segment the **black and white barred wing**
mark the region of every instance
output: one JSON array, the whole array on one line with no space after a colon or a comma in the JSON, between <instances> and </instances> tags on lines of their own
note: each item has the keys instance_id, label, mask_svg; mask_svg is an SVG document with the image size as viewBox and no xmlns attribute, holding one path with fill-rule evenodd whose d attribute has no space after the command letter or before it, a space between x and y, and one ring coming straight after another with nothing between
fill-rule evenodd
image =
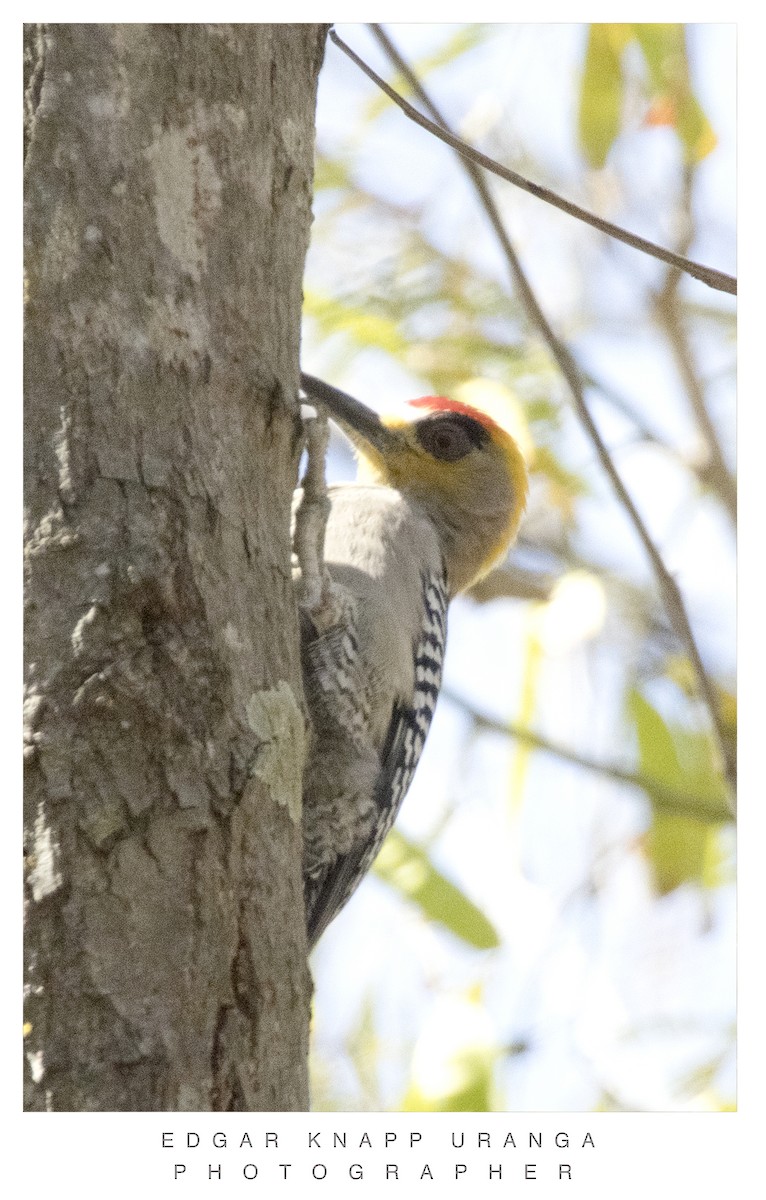
<instances>
[{"instance_id":1,"label":"black and white barred wing","mask_svg":"<svg viewBox=\"0 0 766 1200\"><path fill-rule=\"evenodd\" d=\"M397 703L393 709L387 737L380 756L380 767L374 789L375 816L370 836L356 844L322 873L305 879L306 910L309 943L312 947L369 870L394 822L411 782L425 743L440 689L446 636L447 596L444 573L423 578L423 622L421 634L414 647L414 692L410 703Z\"/></svg>"}]
</instances>

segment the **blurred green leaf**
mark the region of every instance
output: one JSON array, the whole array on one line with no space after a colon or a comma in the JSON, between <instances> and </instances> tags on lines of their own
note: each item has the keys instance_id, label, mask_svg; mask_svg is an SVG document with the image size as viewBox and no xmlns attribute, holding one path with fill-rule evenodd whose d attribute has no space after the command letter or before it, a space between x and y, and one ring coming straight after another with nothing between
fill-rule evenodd
<instances>
[{"instance_id":1,"label":"blurred green leaf","mask_svg":"<svg viewBox=\"0 0 766 1200\"><path fill-rule=\"evenodd\" d=\"M329 189L348 189L353 187L353 183L348 165L341 159L331 159L324 155L317 154L315 159L313 185L315 195L321 191Z\"/></svg>"},{"instance_id":2,"label":"blurred green leaf","mask_svg":"<svg viewBox=\"0 0 766 1200\"><path fill-rule=\"evenodd\" d=\"M620 131L622 115L624 80L622 65L622 53L631 37L631 29L627 24L591 24L588 36L579 104L579 132L580 144L590 165L597 168L603 167L612 145Z\"/></svg>"},{"instance_id":3,"label":"blurred green leaf","mask_svg":"<svg viewBox=\"0 0 766 1200\"><path fill-rule=\"evenodd\" d=\"M526 399L524 407L527 420L530 425L541 424L549 427L558 429L561 423L561 409L559 404L545 395Z\"/></svg>"},{"instance_id":4,"label":"blurred green leaf","mask_svg":"<svg viewBox=\"0 0 766 1200\"><path fill-rule=\"evenodd\" d=\"M645 121L646 126L669 126L675 130L683 147L686 161L691 164L701 161L716 145L715 133L692 89L683 25L670 23L640 24L591 24L586 48L579 109L579 130L580 142L588 162L597 169L603 167L612 146L621 131L625 86L623 63L624 50L630 42L635 42L640 49L648 70L650 101Z\"/></svg>"},{"instance_id":5,"label":"blurred green leaf","mask_svg":"<svg viewBox=\"0 0 766 1200\"><path fill-rule=\"evenodd\" d=\"M702 883L704 879L708 845L713 835L709 827L686 818L655 809L652 824L645 843L648 856L651 863L658 891L664 895L686 882Z\"/></svg>"},{"instance_id":6,"label":"blurred green leaf","mask_svg":"<svg viewBox=\"0 0 766 1200\"><path fill-rule=\"evenodd\" d=\"M645 846L659 892L663 895L689 880L709 887L717 880L722 857L717 828L727 817L725 787L714 765L710 738L704 733L668 725L657 710L636 688L628 695L628 709L637 733L640 770L645 776L699 798L699 810L687 816L670 812L654 802L652 823L646 837Z\"/></svg>"},{"instance_id":7,"label":"blurred green leaf","mask_svg":"<svg viewBox=\"0 0 766 1200\"><path fill-rule=\"evenodd\" d=\"M394 829L389 835L375 864L375 873L422 910L427 917L442 924L461 940L479 949L490 949L499 946L499 937L489 920L464 894L459 888L444 877L433 865L424 850L404 837L398 830Z\"/></svg>"},{"instance_id":8,"label":"blurred green leaf","mask_svg":"<svg viewBox=\"0 0 766 1200\"><path fill-rule=\"evenodd\" d=\"M682 774L672 736L668 727L658 712L638 690L634 689L629 693L628 702L629 711L637 730L640 762L641 768L650 776L654 776L667 784L679 784Z\"/></svg>"},{"instance_id":9,"label":"blurred green leaf","mask_svg":"<svg viewBox=\"0 0 766 1200\"><path fill-rule=\"evenodd\" d=\"M414 1082L410 1085L401 1103L401 1111L480 1112L493 1111L492 1098L492 1076L493 1058L483 1046L473 1047L468 1046L452 1058L452 1083L439 1095L426 1094Z\"/></svg>"},{"instance_id":10,"label":"blurred green leaf","mask_svg":"<svg viewBox=\"0 0 766 1200\"><path fill-rule=\"evenodd\" d=\"M423 1028L412 1052L410 1081L400 1106L405 1111L494 1111L494 1092L493 1081L495 1066L504 1052L485 1005L482 986L478 984L436 1002L431 1014L431 1019Z\"/></svg>"},{"instance_id":11,"label":"blurred green leaf","mask_svg":"<svg viewBox=\"0 0 766 1200\"><path fill-rule=\"evenodd\" d=\"M688 83L688 66L686 58L684 27L676 23L658 23L635 23L628 27L639 43L649 71L652 88L655 92L660 92L671 86L677 90L682 81Z\"/></svg>"},{"instance_id":12,"label":"blurred green leaf","mask_svg":"<svg viewBox=\"0 0 766 1200\"><path fill-rule=\"evenodd\" d=\"M534 469L545 475L551 482L557 484L573 499L578 496L587 495L591 490L586 480L579 474L568 469L550 447L538 445L535 449L534 462Z\"/></svg>"},{"instance_id":13,"label":"blurred green leaf","mask_svg":"<svg viewBox=\"0 0 766 1200\"><path fill-rule=\"evenodd\" d=\"M675 129L684 148L687 162L696 164L715 148L717 138L699 102L692 91L686 46L684 25L654 22L653 24L636 24L632 27L648 67L652 91L652 103L646 120L649 125L669 125Z\"/></svg>"},{"instance_id":14,"label":"blurred green leaf","mask_svg":"<svg viewBox=\"0 0 766 1200\"><path fill-rule=\"evenodd\" d=\"M304 310L307 315L315 319L327 334L346 333L365 346L379 348L396 355L404 352L406 344L394 320L358 309L335 298L308 291L304 295Z\"/></svg>"}]
</instances>

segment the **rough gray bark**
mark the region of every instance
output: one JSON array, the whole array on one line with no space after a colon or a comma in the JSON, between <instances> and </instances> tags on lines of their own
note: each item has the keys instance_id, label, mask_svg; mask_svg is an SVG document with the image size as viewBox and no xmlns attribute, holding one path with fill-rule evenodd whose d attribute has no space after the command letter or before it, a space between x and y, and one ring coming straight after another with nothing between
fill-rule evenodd
<instances>
[{"instance_id":1,"label":"rough gray bark","mask_svg":"<svg viewBox=\"0 0 766 1200\"><path fill-rule=\"evenodd\" d=\"M325 27L288 25L59 25L27 28L25 453L27 598L26 632L27 1108L62 1110L273 1110L306 1109L309 994L301 885L300 802L304 742L297 632L290 576L289 508L298 454L297 393L302 270L309 231L315 92Z\"/></svg>"}]
</instances>

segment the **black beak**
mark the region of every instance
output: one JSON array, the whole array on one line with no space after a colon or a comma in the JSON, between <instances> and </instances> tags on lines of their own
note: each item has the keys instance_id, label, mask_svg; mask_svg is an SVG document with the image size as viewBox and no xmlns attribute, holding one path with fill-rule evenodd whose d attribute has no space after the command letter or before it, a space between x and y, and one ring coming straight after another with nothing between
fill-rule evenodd
<instances>
[{"instance_id":1,"label":"black beak","mask_svg":"<svg viewBox=\"0 0 766 1200\"><path fill-rule=\"evenodd\" d=\"M387 428L376 413L346 393L312 376L301 373L300 380L302 389L310 401L314 401L327 409L330 415L355 444L366 443L384 456L400 444L394 431Z\"/></svg>"}]
</instances>

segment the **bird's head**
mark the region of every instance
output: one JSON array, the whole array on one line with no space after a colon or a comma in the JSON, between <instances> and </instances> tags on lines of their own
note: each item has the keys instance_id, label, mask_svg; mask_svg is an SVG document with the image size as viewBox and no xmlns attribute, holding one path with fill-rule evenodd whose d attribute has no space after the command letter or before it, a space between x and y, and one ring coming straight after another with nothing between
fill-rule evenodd
<instances>
[{"instance_id":1,"label":"bird's head","mask_svg":"<svg viewBox=\"0 0 766 1200\"><path fill-rule=\"evenodd\" d=\"M498 421L497 416L475 406L442 397L425 397L411 401L399 412L379 415L346 394L305 374L301 384L310 398L325 406L355 446L359 463L358 480L390 486L419 505L433 521L443 546L451 593L463 591L500 561L517 533L526 500L527 474L523 457L512 435Z\"/></svg>"}]
</instances>

